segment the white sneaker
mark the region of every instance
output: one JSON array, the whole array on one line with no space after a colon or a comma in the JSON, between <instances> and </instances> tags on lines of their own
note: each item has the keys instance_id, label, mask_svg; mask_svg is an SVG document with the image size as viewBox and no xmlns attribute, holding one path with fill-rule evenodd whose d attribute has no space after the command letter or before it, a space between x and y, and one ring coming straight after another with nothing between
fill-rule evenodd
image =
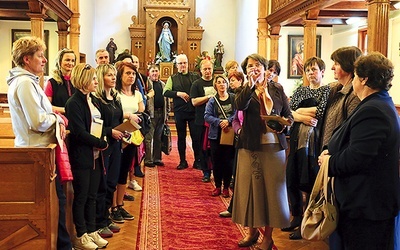
<instances>
[{"instance_id":1,"label":"white sneaker","mask_svg":"<svg viewBox=\"0 0 400 250\"><path fill-rule=\"evenodd\" d=\"M80 237L76 237L75 241L74 242L74 247L75 249L88 250L94 250L98 249L98 245L95 244L91 237L86 233Z\"/></svg>"},{"instance_id":2,"label":"white sneaker","mask_svg":"<svg viewBox=\"0 0 400 250\"><path fill-rule=\"evenodd\" d=\"M104 239L99 235L97 231L93 232L88 234L91 239L92 237L93 242L99 247L97 248L104 248L108 245L108 241Z\"/></svg>"},{"instance_id":3,"label":"white sneaker","mask_svg":"<svg viewBox=\"0 0 400 250\"><path fill-rule=\"evenodd\" d=\"M142 187L138 184L136 180L132 180L134 181L129 181L128 186L128 188L132 189L136 191L142 191Z\"/></svg>"}]
</instances>

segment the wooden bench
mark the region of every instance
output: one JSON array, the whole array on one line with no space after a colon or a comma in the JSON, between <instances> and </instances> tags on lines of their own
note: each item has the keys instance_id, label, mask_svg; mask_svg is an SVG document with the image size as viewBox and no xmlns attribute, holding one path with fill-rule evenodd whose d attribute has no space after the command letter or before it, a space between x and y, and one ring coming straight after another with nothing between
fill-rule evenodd
<instances>
[{"instance_id":1,"label":"wooden bench","mask_svg":"<svg viewBox=\"0 0 400 250\"><path fill-rule=\"evenodd\" d=\"M46 147L0 147L0 225L0 249L56 249L58 218L58 201L55 188L55 144L51 144Z\"/></svg>"},{"instance_id":2,"label":"wooden bench","mask_svg":"<svg viewBox=\"0 0 400 250\"><path fill-rule=\"evenodd\" d=\"M0 146L13 147L14 147L14 140L15 136L14 136L12 128L11 119L10 117L0 117Z\"/></svg>"}]
</instances>

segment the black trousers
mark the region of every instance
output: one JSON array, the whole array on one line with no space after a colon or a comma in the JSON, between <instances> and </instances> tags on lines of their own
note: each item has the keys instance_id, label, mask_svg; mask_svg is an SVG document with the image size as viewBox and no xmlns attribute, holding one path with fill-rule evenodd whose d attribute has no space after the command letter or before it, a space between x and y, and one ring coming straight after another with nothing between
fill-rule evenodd
<instances>
[{"instance_id":1,"label":"black trousers","mask_svg":"<svg viewBox=\"0 0 400 250\"><path fill-rule=\"evenodd\" d=\"M229 188L230 183L232 176L233 162L234 158L235 150L234 146L226 145L220 145L218 140L210 140L211 152L211 156L213 164L213 171L215 184L217 188L221 188L223 183L223 188Z\"/></svg>"},{"instance_id":2,"label":"black trousers","mask_svg":"<svg viewBox=\"0 0 400 250\"><path fill-rule=\"evenodd\" d=\"M177 143L180 160L181 164L182 163L186 162L186 134L187 126L189 126L189 130L192 141L192 145L195 157L195 161L198 160L201 148L201 144L196 136L195 129L195 123L194 125L195 117L195 112L174 112L174 116L178 139Z\"/></svg>"},{"instance_id":3,"label":"black trousers","mask_svg":"<svg viewBox=\"0 0 400 250\"><path fill-rule=\"evenodd\" d=\"M394 249L394 218L386 220L376 221L364 219L352 219L347 217L343 214L339 212L339 219L338 223L337 232L341 240L342 244L342 249L347 250L359 250L363 249L374 250L390 250Z\"/></svg>"},{"instance_id":4,"label":"black trousers","mask_svg":"<svg viewBox=\"0 0 400 250\"><path fill-rule=\"evenodd\" d=\"M105 175L104 172L101 176L99 187L97 194L96 203L96 229L103 228L107 226L112 222L109 218L110 213L109 210L111 208L114 194L117 185L120 172L121 164L121 156L122 152L121 145L121 141L115 141L110 144L106 151L104 153L104 157Z\"/></svg>"},{"instance_id":5,"label":"black trousers","mask_svg":"<svg viewBox=\"0 0 400 250\"><path fill-rule=\"evenodd\" d=\"M84 169L76 169L72 168L72 171L74 179L73 181L74 195L72 210L73 215L73 219L77 233L77 237L81 237L85 233L90 233L96 231L96 198L101 176L103 172L103 168L100 165L100 160L99 158L95 160L95 164L94 168Z\"/></svg>"},{"instance_id":6,"label":"black trousers","mask_svg":"<svg viewBox=\"0 0 400 250\"><path fill-rule=\"evenodd\" d=\"M66 215L65 210L66 202L66 198L60 179L60 175L58 174L55 180L57 196L59 201L59 209L58 228L57 249L60 250L70 250L72 249L72 245L69 234L66 227Z\"/></svg>"}]
</instances>

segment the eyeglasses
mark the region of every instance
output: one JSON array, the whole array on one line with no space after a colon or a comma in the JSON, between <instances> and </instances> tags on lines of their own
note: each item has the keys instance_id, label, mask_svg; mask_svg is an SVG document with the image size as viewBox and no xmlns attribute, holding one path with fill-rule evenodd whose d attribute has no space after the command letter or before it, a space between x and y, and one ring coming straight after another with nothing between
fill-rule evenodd
<instances>
[{"instance_id":1,"label":"eyeglasses","mask_svg":"<svg viewBox=\"0 0 400 250\"><path fill-rule=\"evenodd\" d=\"M180 65L184 65L188 63L189 62L179 62L176 64Z\"/></svg>"},{"instance_id":2,"label":"eyeglasses","mask_svg":"<svg viewBox=\"0 0 400 250\"><path fill-rule=\"evenodd\" d=\"M91 65L87 64L85 64L84 69L86 70L90 70L92 68Z\"/></svg>"}]
</instances>

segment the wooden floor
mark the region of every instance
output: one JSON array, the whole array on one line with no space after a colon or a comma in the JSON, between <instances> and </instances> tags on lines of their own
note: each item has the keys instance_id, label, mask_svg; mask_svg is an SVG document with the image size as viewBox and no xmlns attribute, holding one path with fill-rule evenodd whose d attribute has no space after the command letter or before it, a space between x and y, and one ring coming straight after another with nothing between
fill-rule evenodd
<instances>
[{"instance_id":1,"label":"wooden floor","mask_svg":"<svg viewBox=\"0 0 400 250\"><path fill-rule=\"evenodd\" d=\"M135 197L135 201L124 201L125 205L124 204L125 209L134 215L135 219L132 221L127 221L123 224L117 224L121 227L121 231L119 233L115 233L112 238L108 238L109 244L107 247L108 250L133 249L132 250L136 249L136 244L140 211L142 192L134 191L130 189L127 189L127 192ZM311 242L304 240L295 240L297 241L289 240L288 237L289 233L283 232L279 229L275 229L273 235L274 240L279 249L280 250L327 250L329 249L328 245L324 242ZM136 178L140 186L142 186L143 178ZM229 250L227 249L220 249L223 250ZM215 211L217 213L221 211Z\"/></svg>"}]
</instances>

